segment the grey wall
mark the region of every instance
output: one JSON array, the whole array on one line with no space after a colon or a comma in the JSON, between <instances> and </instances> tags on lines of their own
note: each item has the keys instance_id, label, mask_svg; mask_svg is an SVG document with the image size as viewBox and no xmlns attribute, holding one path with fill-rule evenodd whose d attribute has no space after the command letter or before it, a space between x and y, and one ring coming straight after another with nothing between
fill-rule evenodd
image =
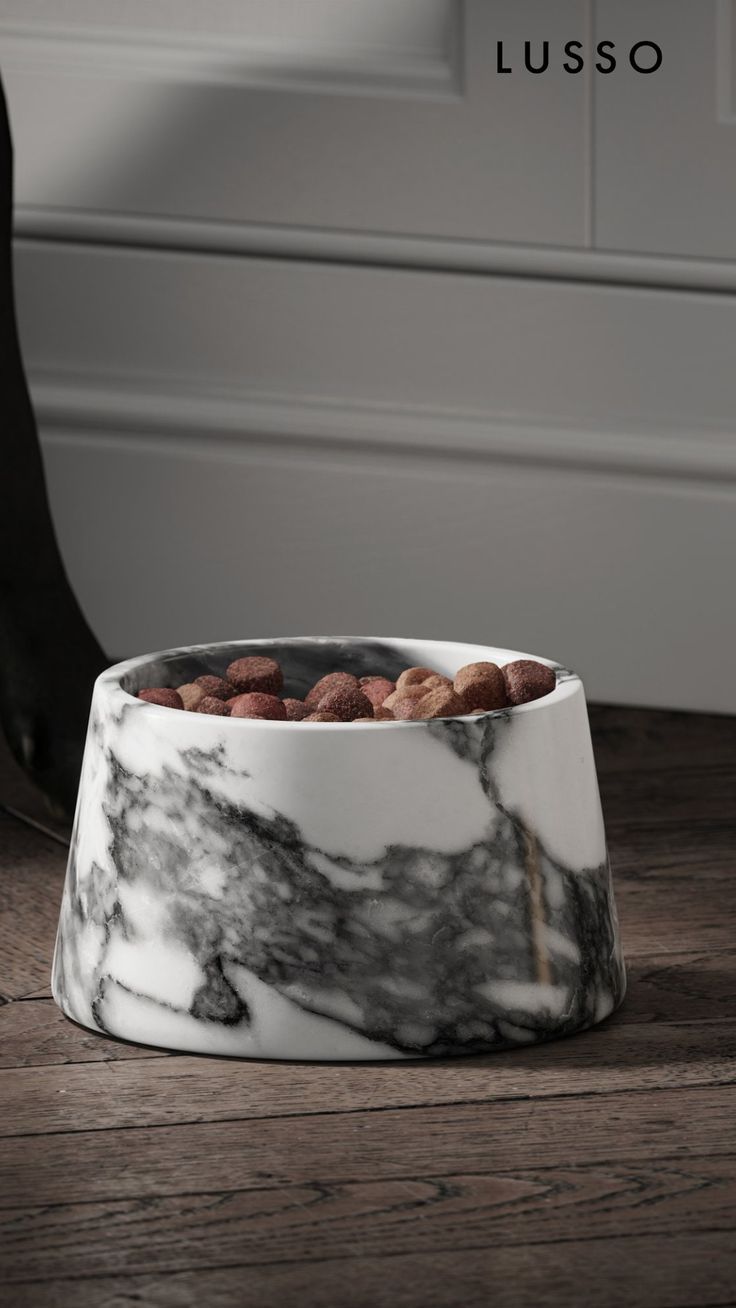
<instances>
[{"instance_id":1,"label":"grey wall","mask_svg":"<svg viewBox=\"0 0 736 1308\"><path fill-rule=\"evenodd\" d=\"M182 642L262 634L355 631L479 639L556 656L580 670L595 698L734 712L732 572L736 542L736 131L731 0L560 0L552 8L541 0L315 0L291 9L254 0L211 4L204 34L199 5L131 4L0 0L3 66L17 148L17 278L25 353L42 430L54 510L69 570L101 639L115 656ZM623 56L635 39L656 38L665 50L663 69L648 78L621 64L611 76L561 72L563 41L612 39ZM536 78L521 69L523 39L552 41L552 68ZM495 74L497 38L518 67L510 77Z\"/></svg>"}]
</instances>

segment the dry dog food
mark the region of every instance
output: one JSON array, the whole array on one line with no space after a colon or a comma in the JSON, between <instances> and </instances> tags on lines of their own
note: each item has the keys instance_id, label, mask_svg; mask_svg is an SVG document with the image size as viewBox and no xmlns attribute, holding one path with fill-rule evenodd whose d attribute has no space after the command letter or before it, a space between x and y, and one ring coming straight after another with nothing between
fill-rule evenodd
<instances>
[{"instance_id":1,"label":"dry dog food","mask_svg":"<svg viewBox=\"0 0 736 1308\"><path fill-rule=\"evenodd\" d=\"M176 688L154 687L138 691L138 698L159 706L218 716L292 722L373 723L388 721L416 721L487 713L525 704L548 695L556 686L556 672L540 662L527 659L518 660L501 667L491 662L477 662L462 666L453 679L428 667L405 668L395 682L379 674L359 678L340 669L321 677L302 699L278 694L284 689L283 671L276 660L263 656L248 656L231 661L224 678L213 674L205 674Z\"/></svg>"}]
</instances>

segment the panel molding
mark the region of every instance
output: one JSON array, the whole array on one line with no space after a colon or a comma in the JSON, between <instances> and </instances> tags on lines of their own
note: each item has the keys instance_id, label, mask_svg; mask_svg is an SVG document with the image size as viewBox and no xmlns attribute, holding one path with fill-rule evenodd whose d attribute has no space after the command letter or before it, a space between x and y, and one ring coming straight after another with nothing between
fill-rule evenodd
<instances>
[{"instance_id":1,"label":"panel molding","mask_svg":"<svg viewBox=\"0 0 736 1308\"><path fill-rule=\"evenodd\" d=\"M176 26L204 27L209 9L193 0L151 0L157 24L170 12L172 35L136 36L145 0L133 6L131 31L124 28L132 3L117 7L115 22L123 29L121 40L79 40L79 32L56 37L29 29L26 11L58 27L71 10L94 23L96 0L69 0L60 17L48 0L5 0L0 6L0 50L16 145L16 195L18 203L64 210L176 219L378 231L577 246L585 239L586 129L588 107L584 83L552 66L544 79L497 78L487 55L500 35L516 44L538 12L550 39L558 44L581 27L588 0L559 0L552 15L542 0L523 16L514 0L366 0L310 0L308 5L271 5L270 0L219 0L220 34L177 46ZM273 13L283 29L281 52L259 46L259 12L268 26ZM343 8L354 16L353 35L340 18ZM525 141L525 168L516 165L520 140ZM114 0L98 0L111 23ZM313 13L322 14L321 25L309 39ZM222 41L224 27L234 28L234 40Z\"/></svg>"},{"instance_id":2,"label":"panel molding","mask_svg":"<svg viewBox=\"0 0 736 1308\"><path fill-rule=\"evenodd\" d=\"M128 435L143 443L166 441L174 449L196 442L205 452L224 442L228 446L255 446L288 455L297 449L360 453L379 451L399 459L411 454L429 460L494 463L563 470L736 486L736 433L725 435L703 429L686 442L665 430L643 429L631 431L512 421L489 412L470 412L392 405L360 404L310 397L295 399L244 390L187 390L186 383L145 387L138 378L75 377L47 372L31 374L30 385L37 418L50 439L57 433L93 434L96 441Z\"/></svg>"},{"instance_id":3,"label":"panel molding","mask_svg":"<svg viewBox=\"0 0 736 1308\"><path fill-rule=\"evenodd\" d=\"M710 711L735 712L731 652L735 636L733 611L722 597L731 595L735 491L729 486L504 464L438 460L428 451L329 449L249 439L220 441L197 434L102 433L93 429L44 430L43 445L51 502L66 564L81 603L104 646L125 654L210 639L336 630L396 630L539 651L577 668L593 699ZM683 677L683 668L698 666L707 649L707 676Z\"/></svg>"},{"instance_id":4,"label":"panel molding","mask_svg":"<svg viewBox=\"0 0 736 1308\"><path fill-rule=\"evenodd\" d=\"M40 425L51 501L67 567L85 611L106 647L125 653L221 636L356 628L457 636L549 653L578 668L597 699L733 712L731 572L736 511L735 380L731 350L736 301L725 296L634 290L187 254L101 249L19 242L16 273L24 350ZM708 677L682 677L708 649Z\"/></svg>"},{"instance_id":5,"label":"panel molding","mask_svg":"<svg viewBox=\"0 0 736 1308\"><path fill-rule=\"evenodd\" d=\"M175 412L177 426L192 412L201 431L211 422L291 430L308 415L313 438L347 425L373 443L382 423L390 440L425 441L461 449L521 447L558 451L572 446L586 465L656 464L661 470L707 468L730 475L735 447L736 379L729 345L736 327L736 296L679 291L348 266L306 260L259 259L23 241L15 247L15 272L24 356L49 405L76 412L99 402L121 422L132 405L134 420L156 420L156 410Z\"/></svg>"},{"instance_id":6,"label":"panel molding","mask_svg":"<svg viewBox=\"0 0 736 1308\"><path fill-rule=\"evenodd\" d=\"M107 28L102 24L63 24L7 18L0 20L0 37L4 66L22 72L50 69L69 75L131 75L153 80L297 90L318 89L322 92L455 97L461 93L461 49L462 5L456 0L445 0L445 35L442 41L419 37L414 45L396 48L390 40L361 44L344 33L343 39L310 41L259 40L254 33L156 30L134 23Z\"/></svg>"},{"instance_id":7,"label":"panel molding","mask_svg":"<svg viewBox=\"0 0 736 1308\"><path fill-rule=\"evenodd\" d=\"M356 232L333 229L162 218L26 205L18 205L14 217L14 236L23 240L151 250L178 250L196 254L224 254L379 267L436 270L609 285L678 288L731 294L736 291L736 261L567 248L508 243L404 236L368 231Z\"/></svg>"}]
</instances>

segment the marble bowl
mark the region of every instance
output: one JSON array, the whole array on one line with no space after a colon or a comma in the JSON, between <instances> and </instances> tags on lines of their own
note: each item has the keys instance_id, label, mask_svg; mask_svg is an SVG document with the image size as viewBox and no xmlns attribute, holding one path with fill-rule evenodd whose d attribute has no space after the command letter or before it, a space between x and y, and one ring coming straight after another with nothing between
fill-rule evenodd
<instances>
[{"instance_id":1,"label":"marble bowl","mask_svg":"<svg viewBox=\"0 0 736 1308\"><path fill-rule=\"evenodd\" d=\"M53 969L53 995L66 1015L94 1030L146 1044L218 1054L288 1059L365 1060L457 1055L528 1044L585 1029L610 1014L624 996L625 980L583 687L577 676L553 663L557 687L542 700L478 717L376 724L289 723L221 718L162 708L134 698L141 687L181 684L206 671L221 673L238 655L265 652L281 661L290 694L303 695L319 676L336 668L395 677L405 666L425 664L449 675L472 660L506 662L529 655L483 646L415 640L297 638L190 647L133 659L104 672L95 687Z\"/></svg>"}]
</instances>

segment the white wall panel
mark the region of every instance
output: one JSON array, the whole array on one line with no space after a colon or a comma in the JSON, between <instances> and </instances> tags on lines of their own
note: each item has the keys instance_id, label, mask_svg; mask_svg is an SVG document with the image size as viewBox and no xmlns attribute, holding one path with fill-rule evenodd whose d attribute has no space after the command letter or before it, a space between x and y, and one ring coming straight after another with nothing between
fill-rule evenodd
<instances>
[{"instance_id":1,"label":"white wall panel","mask_svg":"<svg viewBox=\"0 0 736 1308\"><path fill-rule=\"evenodd\" d=\"M451 419L456 414L492 426L501 423L541 425L554 445L556 432L600 433L661 437L668 449L696 442L733 444L736 385L732 346L736 335L736 297L726 295L326 265L311 263L19 242L16 262L25 353L33 372L83 374L86 385L127 383L132 392L158 388L180 397L226 398L363 405Z\"/></svg>"},{"instance_id":2,"label":"white wall panel","mask_svg":"<svg viewBox=\"0 0 736 1308\"><path fill-rule=\"evenodd\" d=\"M736 374L730 348L736 316L733 297L241 259L33 244L19 246L17 265L24 343L45 443L53 502L68 566L93 623L115 654L182 641L282 631L377 630L495 640L557 656L581 668L597 698L736 712L731 669L736 617L731 599L736 520Z\"/></svg>"},{"instance_id":3,"label":"white wall panel","mask_svg":"<svg viewBox=\"0 0 736 1308\"><path fill-rule=\"evenodd\" d=\"M68 219L69 214L97 215L104 229L106 215L181 221L316 228L575 246L586 241L588 74L571 77L557 63L542 77L495 74L495 40L522 54L524 37L541 31L557 46L588 29L588 0L496 0L411 1L399 23L400 6L353 0L339 21L327 22L335 4L277 6L263 28L263 4L215 5L207 37L187 26L194 6L181 6L179 23L156 29L172 8L159 1L147 18L138 4L128 9L124 35L106 3L91 26L88 5L0 5L0 46L17 147L17 197L20 207Z\"/></svg>"},{"instance_id":4,"label":"white wall panel","mask_svg":"<svg viewBox=\"0 0 736 1308\"><path fill-rule=\"evenodd\" d=\"M623 51L642 38L658 39L663 49L663 66L652 76L636 75L625 62L612 74L595 80L594 195L594 243L604 249L734 259L736 255L736 5L725 0L595 0L596 39L611 38Z\"/></svg>"},{"instance_id":5,"label":"white wall panel","mask_svg":"<svg viewBox=\"0 0 736 1308\"><path fill-rule=\"evenodd\" d=\"M70 571L93 623L112 653L241 634L360 629L484 639L553 654L579 668L597 698L735 712L730 655L736 636L731 574L736 553L736 296L736 161L735 0L405 0L215 0L204 9L190 0L0 0L0 46L16 140L18 217L17 278L24 349L43 435L53 506ZM567 39L615 39L619 53L645 37L661 41L666 59L655 77L636 76L621 61L614 76L564 75L555 56ZM519 68L525 39L550 39L553 67L538 78ZM518 71L495 74L495 40L502 39Z\"/></svg>"},{"instance_id":6,"label":"white wall panel","mask_svg":"<svg viewBox=\"0 0 736 1308\"><path fill-rule=\"evenodd\" d=\"M556 657L582 672L590 695L605 701L736 711L733 677L733 531L736 490L545 469L464 464L429 457L259 448L257 443L180 442L49 431L44 449L62 545L83 604L108 649L122 655L174 644L274 634L339 633L405 634L487 641Z\"/></svg>"}]
</instances>

